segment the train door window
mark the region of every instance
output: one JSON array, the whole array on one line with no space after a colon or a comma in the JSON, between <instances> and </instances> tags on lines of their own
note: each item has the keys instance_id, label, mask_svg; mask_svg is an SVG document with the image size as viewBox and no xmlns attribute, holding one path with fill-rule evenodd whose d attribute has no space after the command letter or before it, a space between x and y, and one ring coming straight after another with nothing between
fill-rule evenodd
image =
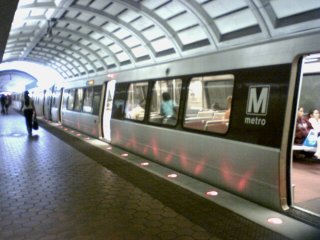
<instances>
[{"instance_id":1,"label":"train door window","mask_svg":"<svg viewBox=\"0 0 320 240\"><path fill-rule=\"evenodd\" d=\"M54 108L58 108L58 105L60 94L58 90L55 90L53 94L53 103L52 103Z\"/></svg>"},{"instance_id":2,"label":"train door window","mask_svg":"<svg viewBox=\"0 0 320 240\"><path fill-rule=\"evenodd\" d=\"M75 89L70 89L68 93L67 104L67 109L69 110L73 110L74 105L75 93Z\"/></svg>"},{"instance_id":3,"label":"train door window","mask_svg":"<svg viewBox=\"0 0 320 240\"><path fill-rule=\"evenodd\" d=\"M155 82L152 92L151 106L150 107L149 122L157 123L161 124L170 125L176 125L177 121L177 118L179 110L179 106L181 94L182 80L180 79L174 79L170 80L160 80Z\"/></svg>"},{"instance_id":4,"label":"train door window","mask_svg":"<svg viewBox=\"0 0 320 240\"><path fill-rule=\"evenodd\" d=\"M74 110L77 111L81 111L83 99L83 90L81 87L80 89L76 89L75 95L75 99Z\"/></svg>"},{"instance_id":5,"label":"train door window","mask_svg":"<svg viewBox=\"0 0 320 240\"><path fill-rule=\"evenodd\" d=\"M97 115L99 114L100 105L101 101L102 87L103 86L94 86L93 89L93 100L92 105L93 103L92 109L93 107L92 111L92 114Z\"/></svg>"},{"instance_id":6,"label":"train door window","mask_svg":"<svg viewBox=\"0 0 320 240\"><path fill-rule=\"evenodd\" d=\"M92 112L93 98L93 88L91 87L87 88L86 88L84 92L83 110L83 112L90 113Z\"/></svg>"},{"instance_id":7,"label":"train door window","mask_svg":"<svg viewBox=\"0 0 320 240\"><path fill-rule=\"evenodd\" d=\"M112 110L112 119L123 119L124 115L125 104L127 97L128 93L127 91L128 87L128 83L117 83L115 87L113 103Z\"/></svg>"},{"instance_id":8,"label":"train door window","mask_svg":"<svg viewBox=\"0 0 320 240\"><path fill-rule=\"evenodd\" d=\"M185 112L184 127L197 130L211 132L220 133L222 134L227 132L229 125L229 121L231 109L233 87L234 81L234 75L220 75L218 76L214 76L196 77L191 79L188 90L188 94L187 107Z\"/></svg>"},{"instance_id":9,"label":"train door window","mask_svg":"<svg viewBox=\"0 0 320 240\"><path fill-rule=\"evenodd\" d=\"M125 111L125 118L127 119L131 119L139 121L143 121L145 114L145 110L146 100L148 88L148 83L146 82L140 82L138 83L132 83L129 85Z\"/></svg>"},{"instance_id":10,"label":"train door window","mask_svg":"<svg viewBox=\"0 0 320 240\"><path fill-rule=\"evenodd\" d=\"M300 79L298 79L299 89L297 100L297 105L295 117L295 128L292 129L293 134L292 145L291 182L291 201L293 206L301 210L313 213L319 216L320 212L319 202L320 196L320 189L319 185L320 177L320 124L319 114L320 108L320 97L319 93L320 85L320 53L306 56L302 59L300 73L301 71Z\"/></svg>"}]
</instances>

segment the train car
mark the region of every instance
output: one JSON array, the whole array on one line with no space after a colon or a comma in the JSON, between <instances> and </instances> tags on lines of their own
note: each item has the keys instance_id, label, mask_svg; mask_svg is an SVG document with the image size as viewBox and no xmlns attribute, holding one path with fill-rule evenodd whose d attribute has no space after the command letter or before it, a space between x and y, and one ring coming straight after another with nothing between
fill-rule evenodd
<instances>
[{"instance_id":1,"label":"train car","mask_svg":"<svg viewBox=\"0 0 320 240\"><path fill-rule=\"evenodd\" d=\"M315 194L308 199L298 200L296 183L302 181L295 178L296 171L293 156L295 151L309 151L304 145L297 146L294 141L298 108L302 104L307 108L316 107L317 91L312 87L318 85L319 71L320 34L309 34L220 52L136 69L113 72L105 76L100 76L93 79L81 79L66 84L57 90L57 98L62 99L56 105L52 104L51 113L55 107L55 121L61 121L62 125L101 139L151 160L235 194L256 203L314 224L319 224L320 210L312 207L320 197L320 188L312 189ZM316 64L311 64L314 59L318 59Z\"/></svg>"},{"instance_id":2,"label":"train car","mask_svg":"<svg viewBox=\"0 0 320 240\"><path fill-rule=\"evenodd\" d=\"M45 106L45 90L41 88L33 88L28 90L29 92L29 96L33 99L35 108L37 115L37 117L44 117L45 111L44 112Z\"/></svg>"},{"instance_id":3,"label":"train car","mask_svg":"<svg viewBox=\"0 0 320 240\"><path fill-rule=\"evenodd\" d=\"M61 104L61 121L62 125L72 128L87 134L94 137L99 138L102 136L101 111L105 90L105 86L102 79L106 79L104 77L94 80L78 81L71 84L66 84L63 89Z\"/></svg>"},{"instance_id":4,"label":"train car","mask_svg":"<svg viewBox=\"0 0 320 240\"><path fill-rule=\"evenodd\" d=\"M312 215L318 222L319 211L295 201L293 156L296 114L300 100L305 97L300 94L304 81L303 72L311 59L318 59L316 53L320 52L318 41L319 34L291 38L217 53L148 67L114 73L110 79L116 80L111 122L111 143L146 158L238 195L244 198L277 211L286 212L307 219ZM315 204L320 195L319 188L314 190L315 195L308 200ZM295 214L301 210L304 214Z\"/></svg>"}]
</instances>

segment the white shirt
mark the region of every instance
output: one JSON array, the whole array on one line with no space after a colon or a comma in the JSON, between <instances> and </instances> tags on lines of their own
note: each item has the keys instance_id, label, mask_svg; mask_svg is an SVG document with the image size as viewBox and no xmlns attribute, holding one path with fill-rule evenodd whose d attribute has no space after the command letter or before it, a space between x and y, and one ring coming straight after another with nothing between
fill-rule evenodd
<instances>
[{"instance_id":1,"label":"white shirt","mask_svg":"<svg viewBox=\"0 0 320 240\"><path fill-rule=\"evenodd\" d=\"M27 106L26 107L25 100L22 100L22 104L23 106L22 110L30 109L34 109L33 105L34 107L34 103L32 99L30 97L29 105Z\"/></svg>"},{"instance_id":2,"label":"white shirt","mask_svg":"<svg viewBox=\"0 0 320 240\"><path fill-rule=\"evenodd\" d=\"M309 121L311 124L314 130L318 133L320 132L320 119L318 119L318 120L314 118L310 118Z\"/></svg>"}]
</instances>

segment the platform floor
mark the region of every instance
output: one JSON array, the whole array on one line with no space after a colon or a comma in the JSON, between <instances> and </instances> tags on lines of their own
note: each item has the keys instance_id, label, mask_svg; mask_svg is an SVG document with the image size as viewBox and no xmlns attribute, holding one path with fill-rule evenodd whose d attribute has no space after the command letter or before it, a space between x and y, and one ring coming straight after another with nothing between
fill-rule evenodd
<instances>
[{"instance_id":1,"label":"platform floor","mask_svg":"<svg viewBox=\"0 0 320 240\"><path fill-rule=\"evenodd\" d=\"M8 116L0 115L0 239L46 239L103 239L128 240L135 239L139 240L170 239L179 240L204 239L273 239L287 239L281 235L254 223L184 189L114 157L106 152L91 146L63 132L42 123L39 130L35 132L32 137L28 137L23 116L11 110Z\"/></svg>"}]
</instances>

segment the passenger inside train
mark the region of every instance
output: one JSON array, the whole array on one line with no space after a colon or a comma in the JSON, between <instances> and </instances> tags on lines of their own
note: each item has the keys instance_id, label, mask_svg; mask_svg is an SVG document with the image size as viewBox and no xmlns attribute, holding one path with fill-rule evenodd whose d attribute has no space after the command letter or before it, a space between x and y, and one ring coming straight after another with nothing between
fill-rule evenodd
<instances>
[{"instance_id":1,"label":"passenger inside train","mask_svg":"<svg viewBox=\"0 0 320 240\"><path fill-rule=\"evenodd\" d=\"M181 93L182 80L179 79L166 80L168 81L160 80L155 82L152 92L152 97L150 109L149 121L153 123L168 125L174 126L177 122L176 114L178 113Z\"/></svg>"},{"instance_id":2,"label":"passenger inside train","mask_svg":"<svg viewBox=\"0 0 320 240\"><path fill-rule=\"evenodd\" d=\"M184 127L198 130L224 134L228 131L228 127L231 108L234 76L230 75L221 75L219 76L213 76L193 78L190 82L186 116Z\"/></svg>"},{"instance_id":3,"label":"passenger inside train","mask_svg":"<svg viewBox=\"0 0 320 240\"><path fill-rule=\"evenodd\" d=\"M296 149L294 152L293 157L297 159L302 158L307 158L311 157L314 159L320 160L320 117L319 110L315 109L313 110L306 116L304 112L304 108L300 107L297 113L297 119L295 135L294 142ZM299 150L297 146L302 146Z\"/></svg>"}]
</instances>

